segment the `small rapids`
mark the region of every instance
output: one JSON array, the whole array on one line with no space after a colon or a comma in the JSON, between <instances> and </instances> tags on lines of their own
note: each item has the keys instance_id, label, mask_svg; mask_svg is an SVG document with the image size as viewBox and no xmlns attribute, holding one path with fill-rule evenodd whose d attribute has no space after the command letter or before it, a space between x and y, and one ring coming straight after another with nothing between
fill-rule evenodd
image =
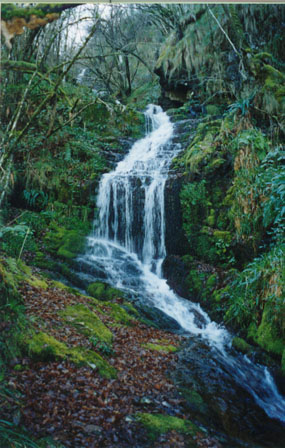
<instances>
[{"instance_id":1,"label":"small rapids","mask_svg":"<svg viewBox=\"0 0 285 448\"><path fill-rule=\"evenodd\" d=\"M280 394L268 369L261 365L255 364L246 356L233 354L231 347L232 336L224 327L212 321L200 306L180 297L171 290L162 276L162 263L166 254L165 243L164 190L171 162L181 149L180 145L173 142L174 126L167 115L159 106L149 105L145 113L146 121L146 136L135 143L126 157L117 166L114 171L105 174L101 180L97 202L99 215L96 221L94 234L88 238L88 250L78 260L82 268L82 275L88 281L102 280L135 296L143 296L145 304L157 308L167 315L176 320L185 333L203 340L221 362L224 369L238 385L248 391L258 406L262 408L270 418L285 422L285 398Z\"/></svg>"}]
</instances>

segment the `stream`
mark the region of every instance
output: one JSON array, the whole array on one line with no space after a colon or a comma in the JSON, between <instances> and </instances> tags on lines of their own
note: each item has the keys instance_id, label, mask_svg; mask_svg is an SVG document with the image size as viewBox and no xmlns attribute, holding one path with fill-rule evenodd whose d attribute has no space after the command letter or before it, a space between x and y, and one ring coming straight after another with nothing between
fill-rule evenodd
<instances>
[{"instance_id":1,"label":"stream","mask_svg":"<svg viewBox=\"0 0 285 448\"><path fill-rule=\"evenodd\" d=\"M285 400L279 391L268 368L233 350L231 346L232 336L223 326L213 322L200 306L180 297L170 289L162 274L162 264L166 255L165 240L165 218L164 189L172 159L181 151L181 146L173 141L175 126L159 106L149 105L145 113L146 125L146 136L135 143L123 160L119 162L113 171L103 175L100 185L97 201L99 212L94 228L94 233L89 237L86 253L78 258L81 268L81 276L88 282L105 281L135 297L142 296L145 304L151 308L154 307L176 321L182 333L188 335L189 342L180 355L181 371L175 375L179 385L188 383L188 387L205 399L211 400L206 406L209 414L228 415L226 424L222 417L212 417L213 422L218 424L222 430L233 433L235 437L251 440L266 440L265 427L270 440L270 433L274 432L277 442L273 445L264 446L283 446L278 444L285 425ZM234 400L240 401L240 408L230 417L235 405ZM196 408L196 414L203 414L203 410Z\"/></svg>"}]
</instances>

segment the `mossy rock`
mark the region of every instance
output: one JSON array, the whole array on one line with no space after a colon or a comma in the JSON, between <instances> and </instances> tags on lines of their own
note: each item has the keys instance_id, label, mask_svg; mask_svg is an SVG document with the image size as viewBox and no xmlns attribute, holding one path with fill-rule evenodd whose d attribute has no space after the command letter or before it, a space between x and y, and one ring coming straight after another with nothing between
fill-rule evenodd
<instances>
[{"instance_id":1,"label":"mossy rock","mask_svg":"<svg viewBox=\"0 0 285 448\"><path fill-rule=\"evenodd\" d=\"M148 435L149 439L154 440L161 434L164 434L170 431L175 431L189 435L194 436L199 432L201 432L200 428L191 422L190 421L166 415L159 414L137 413L136 416L136 420L146 428Z\"/></svg>"},{"instance_id":2,"label":"mossy rock","mask_svg":"<svg viewBox=\"0 0 285 448\"><path fill-rule=\"evenodd\" d=\"M124 301L123 306L123 308L127 309L127 312L136 317L140 317L140 313L138 311L131 303Z\"/></svg>"},{"instance_id":3,"label":"mossy rock","mask_svg":"<svg viewBox=\"0 0 285 448\"><path fill-rule=\"evenodd\" d=\"M111 303L107 305L111 308L111 309L109 314L111 318L115 320L115 322L117 322L126 325L130 325L134 322L135 318L131 315L120 305L116 303Z\"/></svg>"},{"instance_id":4,"label":"mossy rock","mask_svg":"<svg viewBox=\"0 0 285 448\"><path fill-rule=\"evenodd\" d=\"M23 339L22 343L23 347L33 359L42 361L55 360L61 359L66 357L68 349L66 345L60 342L53 337L43 332L34 333L31 338L26 338L26 340Z\"/></svg>"},{"instance_id":5,"label":"mossy rock","mask_svg":"<svg viewBox=\"0 0 285 448\"><path fill-rule=\"evenodd\" d=\"M13 297L19 299L19 294L18 292L20 282L26 282L35 287L38 288L46 289L48 286L47 282L40 277L33 275L30 267L25 264L22 260L18 260L9 257L5 261L0 259L0 298L1 296L0 304L1 302Z\"/></svg>"},{"instance_id":6,"label":"mossy rock","mask_svg":"<svg viewBox=\"0 0 285 448\"><path fill-rule=\"evenodd\" d=\"M51 225L48 233L46 234L44 239L47 246L47 250L53 254L68 260L75 258L78 254L83 252L85 245L86 241L85 234L81 232L74 230L68 230L62 227L59 227L54 224Z\"/></svg>"},{"instance_id":7,"label":"mossy rock","mask_svg":"<svg viewBox=\"0 0 285 448\"><path fill-rule=\"evenodd\" d=\"M79 296L81 295L79 291L72 287L68 286L61 282L53 280L50 285L51 286L56 288L59 289L66 291L75 295Z\"/></svg>"},{"instance_id":8,"label":"mossy rock","mask_svg":"<svg viewBox=\"0 0 285 448\"><path fill-rule=\"evenodd\" d=\"M36 288L43 289L47 289L48 287L48 285L46 281L34 275L30 276L32 277L27 277L26 281L32 286Z\"/></svg>"},{"instance_id":9,"label":"mossy rock","mask_svg":"<svg viewBox=\"0 0 285 448\"><path fill-rule=\"evenodd\" d=\"M143 344L142 347L148 349L160 352L168 353L175 352L177 351L177 347L174 347L176 346L170 344L166 345L163 345L151 343L145 343L147 344Z\"/></svg>"},{"instance_id":10,"label":"mossy rock","mask_svg":"<svg viewBox=\"0 0 285 448\"><path fill-rule=\"evenodd\" d=\"M270 318L271 307L270 304L267 304L264 309L261 323L257 329L255 338L255 342L262 348L271 353L282 356L284 348L285 342L278 333L278 331Z\"/></svg>"},{"instance_id":11,"label":"mossy rock","mask_svg":"<svg viewBox=\"0 0 285 448\"><path fill-rule=\"evenodd\" d=\"M253 347L249 344L243 339L238 337L234 337L232 341L232 346L237 350L243 353L244 354L249 354L253 351Z\"/></svg>"},{"instance_id":12,"label":"mossy rock","mask_svg":"<svg viewBox=\"0 0 285 448\"><path fill-rule=\"evenodd\" d=\"M97 315L87 307L81 304L73 306L69 306L59 313L61 315L65 318L65 320L75 326L79 332L89 337L93 336L99 339L99 340L108 344L111 344L113 336L110 330L108 329Z\"/></svg>"},{"instance_id":13,"label":"mossy rock","mask_svg":"<svg viewBox=\"0 0 285 448\"><path fill-rule=\"evenodd\" d=\"M217 240L221 240L227 244L230 244L232 239L231 233L228 231L215 230L213 233L214 238Z\"/></svg>"},{"instance_id":14,"label":"mossy rock","mask_svg":"<svg viewBox=\"0 0 285 448\"><path fill-rule=\"evenodd\" d=\"M7 260L0 259L0 305L5 305L9 299L15 298L19 299L18 286L18 281L14 272L11 270L7 264Z\"/></svg>"},{"instance_id":15,"label":"mossy rock","mask_svg":"<svg viewBox=\"0 0 285 448\"><path fill-rule=\"evenodd\" d=\"M87 292L88 294L93 297L100 300L112 300L119 297L121 298L124 296L121 290L111 287L107 284L102 282L95 282L88 285Z\"/></svg>"},{"instance_id":16,"label":"mossy rock","mask_svg":"<svg viewBox=\"0 0 285 448\"><path fill-rule=\"evenodd\" d=\"M70 259L74 258L78 254L82 252L83 252L85 245L85 235L81 234L76 231L68 231L65 236L63 241L63 245L60 246L57 252L58 255L64 258Z\"/></svg>"},{"instance_id":17,"label":"mossy rock","mask_svg":"<svg viewBox=\"0 0 285 448\"><path fill-rule=\"evenodd\" d=\"M94 369L98 369L101 376L110 379L116 377L116 370L111 366L98 354L96 352L79 347L68 348L65 344L59 341L53 337L43 332L35 333L30 337L22 338L21 344L25 350L34 360L47 361L65 359L69 359L77 365L86 365Z\"/></svg>"},{"instance_id":18,"label":"mossy rock","mask_svg":"<svg viewBox=\"0 0 285 448\"><path fill-rule=\"evenodd\" d=\"M207 406L203 399L199 393L192 389L186 388L182 388L181 387L180 392L186 401L187 402L187 406L192 410L190 411L198 412L204 415L207 411Z\"/></svg>"},{"instance_id":19,"label":"mossy rock","mask_svg":"<svg viewBox=\"0 0 285 448\"><path fill-rule=\"evenodd\" d=\"M108 379L112 379L116 378L117 374L116 369L113 367L97 353L91 350L87 350L81 347L76 347L68 350L67 354L71 361L72 361L77 365L87 365L95 370L97 368L101 376Z\"/></svg>"}]
</instances>

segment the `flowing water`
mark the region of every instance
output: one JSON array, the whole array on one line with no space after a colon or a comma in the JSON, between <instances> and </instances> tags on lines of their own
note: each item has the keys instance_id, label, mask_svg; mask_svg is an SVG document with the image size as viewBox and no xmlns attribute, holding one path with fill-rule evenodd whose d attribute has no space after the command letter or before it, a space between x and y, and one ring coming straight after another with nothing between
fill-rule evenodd
<instances>
[{"instance_id":1,"label":"flowing water","mask_svg":"<svg viewBox=\"0 0 285 448\"><path fill-rule=\"evenodd\" d=\"M200 306L180 297L171 290L162 276L161 265L166 254L165 243L164 197L164 189L171 161L181 150L179 144L173 143L174 127L169 118L159 106L149 105L145 113L146 121L146 136L134 144L129 153L112 172L105 174L101 180L97 203L99 215L95 225L94 235L88 238L88 250L80 259L81 264L88 267L86 277L88 281L104 280L116 287L137 295L143 295L145 303L159 309L169 316L175 319L186 333L199 337L214 351L216 358L220 358L224 368L237 383L246 389L269 417L285 422L285 400L278 391L273 379L267 368L261 365L255 364L246 356L233 356L231 349L232 336L224 327L213 322Z\"/></svg>"}]
</instances>

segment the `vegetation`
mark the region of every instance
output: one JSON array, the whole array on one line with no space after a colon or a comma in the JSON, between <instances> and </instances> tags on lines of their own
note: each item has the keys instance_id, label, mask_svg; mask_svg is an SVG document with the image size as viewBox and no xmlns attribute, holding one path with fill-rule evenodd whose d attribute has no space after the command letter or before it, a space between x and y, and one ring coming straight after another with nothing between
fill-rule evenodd
<instances>
[{"instance_id":1,"label":"vegetation","mask_svg":"<svg viewBox=\"0 0 285 448\"><path fill-rule=\"evenodd\" d=\"M101 281L86 285L74 270L76 257L85 250L87 236L97 215L96 194L101 176L123 157L131 143L145 133L143 111L148 103L159 103L167 110L173 121L186 120L182 144L184 149L171 166L181 182L180 203L186 244L179 254L185 270L185 288L190 298L198 298L211 314L236 331L232 347L249 356L257 345L280 362L281 374L285 374L284 229L284 132L285 101L284 78L284 5L222 4L154 4L134 5L2 4L0 123L0 405L0 447L60 447L61 442L81 446L93 442L95 433L100 446L113 446L129 439L130 446L149 446L155 439L162 447L164 434L171 434L173 446L184 446L185 440L194 446L210 446L213 440L206 441L179 404L169 406L170 415L165 415L162 406L172 400L173 386L165 372L175 358L180 338L150 327L154 323L142 318L139 311L126 300L126 294ZM57 403L53 411L48 406L57 386L71 412L65 421L61 414L62 403ZM199 409L205 405L197 391L187 389L187 396ZM47 429L56 428L59 421L65 431L52 434ZM35 402L32 393L41 393L39 403ZM91 425L88 419L91 414L95 418Z\"/></svg>"},{"instance_id":2,"label":"vegetation","mask_svg":"<svg viewBox=\"0 0 285 448\"><path fill-rule=\"evenodd\" d=\"M148 435L150 439L155 440L159 434L167 433L172 430L174 430L178 432L190 434L194 436L200 430L197 426L190 422L176 417L168 416L163 415L159 414L154 415L145 413L139 413L136 418L139 422L146 427L148 431Z\"/></svg>"}]
</instances>

